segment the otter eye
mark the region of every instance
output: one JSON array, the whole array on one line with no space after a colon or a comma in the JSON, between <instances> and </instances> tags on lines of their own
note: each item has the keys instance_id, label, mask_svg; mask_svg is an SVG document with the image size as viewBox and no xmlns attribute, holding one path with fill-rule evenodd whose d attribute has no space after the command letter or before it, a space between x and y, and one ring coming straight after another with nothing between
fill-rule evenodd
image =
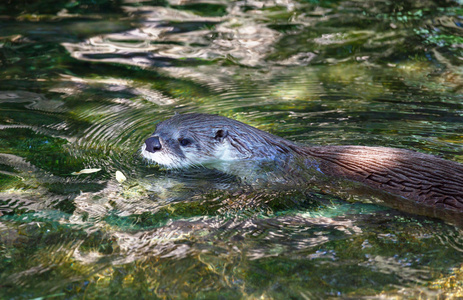
<instances>
[{"instance_id":1,"label":"otter eye","mask_svg":"<svg viewBox=\"0 0 463 300\"><path fill-rule=\"evenodd\" d=\"M187 146L192 143L191 142L190 140L185 138L181 138L180 140L179 138L179 142L181 146Z\"/></svg>"}]
</instances>

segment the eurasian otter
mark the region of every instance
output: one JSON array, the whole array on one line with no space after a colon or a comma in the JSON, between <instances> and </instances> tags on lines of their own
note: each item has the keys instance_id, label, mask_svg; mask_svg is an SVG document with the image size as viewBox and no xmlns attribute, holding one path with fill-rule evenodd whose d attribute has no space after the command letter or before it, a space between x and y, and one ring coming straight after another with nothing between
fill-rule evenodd
<instances>
[{"instance_id":1,"label":"eurasian otter","mask_svg":"<svg viewBox=\"0 0 463 300\"><path fill-rule=\"evenodd\" d=\"M301 146L280 137L273 135L232 119L216 115L190 113L192 114L179 114L158 124L155 133L142 145L142 156L168 168L180 168L217 162L227 162L241 160L283 160L294 157L313 158L317 163L315 168L325 174L356 181L373 188L378 189L433 207L463 211L463 165L458 163L438 158L434 156L397 148L356 146Z\"/></svg>"}]
</instances>

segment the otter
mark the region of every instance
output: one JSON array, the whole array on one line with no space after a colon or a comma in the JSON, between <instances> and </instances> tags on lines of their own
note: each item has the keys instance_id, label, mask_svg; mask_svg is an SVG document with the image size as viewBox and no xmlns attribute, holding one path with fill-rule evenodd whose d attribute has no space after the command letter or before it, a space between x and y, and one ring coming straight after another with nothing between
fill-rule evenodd
<instances>
[{"instance_id":1,"label":"otter","mask_svg":"<svg viewBox=\"0 0 463 300\"><path fill-rule=\"evenodd\" d=\"M442 159L435 156L403 149L383 147L355 146L302 146L235 120L217 115L190 113L188 114L178 114L158 124L153 135L146 140L142 147L142 156L149 160L167 168L182 168L200 165L247 160L271 161L277 159L282 161L296 157L307 158L316 161L315 168L324 174L358 182L369 187L431 207L449 209L463 212L463 165L456 162Z\"/></svg>"}]
</instances>

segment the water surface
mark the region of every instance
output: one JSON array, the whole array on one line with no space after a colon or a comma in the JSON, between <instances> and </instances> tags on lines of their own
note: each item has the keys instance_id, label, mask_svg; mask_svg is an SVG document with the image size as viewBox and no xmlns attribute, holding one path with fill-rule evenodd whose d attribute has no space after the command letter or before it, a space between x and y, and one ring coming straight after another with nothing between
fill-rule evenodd
<instances>
[{"instance_id":1,"label":"water surface","mask_svg":"<svg viewBox=\"0 0 463 300\"><path fill-rule=\"evenodd\" d=\"M178 113L193 112L214 113L233 118L302 144L327 145L372 145L405 148L436 155L463 163L463 11L461 1L224 1L62 0L58 1L11 1L0 5L0 299L146 298L303 299L399 297L405 298L462 297L463 231L451 219L420 216L420 210L405 212L377 203L373 196L346 195L344 184L339 184L339 193L328 193L319 187L270 185L252 187L239 178L212 170L166 171L141 159L139 150L144 140L154 131L156 123ZM102 169L95 173L72 175L82 169ZM128 180L121 183L116 180L116 171L122 172Z\"/></svg>"}]
</instances>

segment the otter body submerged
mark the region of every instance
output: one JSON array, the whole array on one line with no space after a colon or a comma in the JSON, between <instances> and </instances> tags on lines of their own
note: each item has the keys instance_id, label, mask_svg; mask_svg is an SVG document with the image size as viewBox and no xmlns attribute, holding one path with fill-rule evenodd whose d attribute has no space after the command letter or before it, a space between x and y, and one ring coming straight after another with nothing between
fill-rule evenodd
<instances>
[{"instance_id":1,"label":"otter body submerged","mask_svg":"<svg viewBox=\"0 0 463 300\"><path fill-rule=\"evenodd\" d=\"M147 139L142 147L142 156L168 168L180 168L198 165L245 160L285 160L299 157L304 159L309 158L317 161L315 168L324 174L352 180L431 207L444 208L463 211L463 165L429 155L401 149L382 147L350 146L300 146L282 138L260 130L240 122L219 115L189 114L177 115L158 124L155 133Z\"/></svg>"}]
</instances>

